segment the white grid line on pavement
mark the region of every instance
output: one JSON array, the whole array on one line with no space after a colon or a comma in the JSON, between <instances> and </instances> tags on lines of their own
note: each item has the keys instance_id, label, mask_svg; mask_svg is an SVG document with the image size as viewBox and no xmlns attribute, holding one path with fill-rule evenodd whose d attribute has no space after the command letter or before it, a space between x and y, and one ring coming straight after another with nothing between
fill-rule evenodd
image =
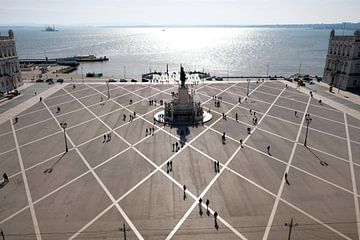
<instances>
[{"instance_id":1,"label":"white grid line on pavement","mask_svg":"<svg viewBox=\"0 0 360 240\"><path fill-rule=\"evenodd\" d=\"M218 174L214 176L214 177L206 187L200 194L196 201L194 203L188 210L176 225L174 229L169 234L166 239L167 240L171 239L190 214L196 206L199 199L200 198L202 198L215 182L222 173L223 172L225 168L223 167ZM232 155L224 166L226 167L228 164L237 153L240 149L240 145L235 152ZM203 133L213 126L214 125L219 121L222 119L220 118L219 118L210 125L206 130L201 133ZM237 232L234 232L238 237L242 239L246 239L242 234L236 231ZM226 113L230 112L238 105L235 105ZM254 92L257 88L261 86L262 84L259 85L259 86L252 91L249 95ZM193 139L193 140L189 142L190 145L196 138ZM247 139L248 139L250 135L245 139L244 143ZM218 94L216 95L220 95L222 92ZM257 128L255 128L251 131L253 131ZM224 92L228 89L226 89L223 92ZM258 122L261 122L261 118L260 121Z\"/></svg>"},{"instance_id":2,"label":"white grid line on pavement","mask_svg":"<svg viewBox=\"0 0 360 240\"><path fill-rule=\"evenodd\" d=\"M182 189L182 185L169 175L165 173L166 172L162 170L162 168L168 161L172 159L180 153L186 147L183 147L157 168L157 170L159 170L161 172L173 182L180 188ZM232 230L233 230L236 235L241 236L241 234L234 228L222 218L219 218L220 222L221 221ZM133 148L142 156L146 159L152 164L153 164L151 160L146 157L143 153L138 150L139 149ZM192 197L197 200L195 196L189 190L185 191ZM203 134L206 130L202 131L197 137L192 140L191 142L195 140ZM163 128L160 128L160 130L162 130L166 133L170 135L172 135L171 134L163 130ZM140 97L145 99L145 98L137 94L135 95L137 95ZM210 101L211 99L210 97L206 102ZM184 145L188 145L191 143L187 143ZM144 119L144 120L150 122L146 119ZM155 125L158 129L159 127ZM226 90L227 89L223 90L226 91ZM230 86L231 87L234 85Z\"/></svg>"},{"instance_id":3,"label":"white grid line on pavement","mask_svg":"<svg viewBox=\"0 0 360 240\"><path fill-rule=\"evenodd\" d=\"M147 113L143 115L149 114ZM191 145L188 146L193 147ZM212 128L211 130L213 130Z\"/></svg>"},{"instance_id":4,"label":"white grid line on pavement","mask_svg":"<svg viewBox=\"0 0 360 240\"><path fill-rule=\"evenodd\" d=\"M11 128L12 126L13 135L16 147L18 158L22 174L23 181L28 203L30 210L31 215L35 233L36 235L36 239L38 240L42 240L39 227L37 219L35 210L34 208L32 199L28 183L26 174L25 173L24 166L21 154L16 135L14 127L10 119Z\"/></svg>"},{"instance_id":5,"label":"white grid line on pavement","mask_svg":"<svg viewBox=\"0 0 360 240\"><path fill-rule=\"evenodd\" d=\"M277 209L285 184L285 182L284 178L283 178L280 185L274 204L271 212L265 232L263 236L263 240L267 240L268 236L270 232ZM286 169L285 170L284 175L288 173L294 156L296 150L297 144L295 143L294 142L291 154L287 163ZM299 139L302 131L302 127L304 123L305 119L305 114L304 114L297 134L296 141L296 143ZM310 104L311 98L309 97L305 111L306 113L308 109Z\"/></svg>"},{"instance_id":6,"label":"white grid line on pavement","mask_svg":"<svg viewBox=\"0 0 360 240\"><path fill-rule=\"evenodd\" d=\"M143 239L139 232L136 228L122 209L116 201L115 199L108 189L104 184L97 174L96 174L94 170L79 150L78 148L75 148L76 151L85 164L101 187L112 202L118 210L127 223L131 228L139 239ZM56 118L52 113L45 103L43 103L47 108L50 113L56 121L58 124L59 128L61 128L60 124ZM74 143L69 136L66 136L70 143L74 146L76 145ZM65 88L64 91L66 91ZM73 97L71 94L70 95Z\"/></svg>"},{"instance_id":7,"label":"white grid line on pavement","mask_svg":"<svg viewBox=\"0 0 360 240\"><path fill-rule=\"evenodd\" d=\"M352 183L353 190L354 194L354 198L355 212L357 225L358 239L360 240L360 220L359 203L357 191L357 184L356 182L354 169L353 162L351 146L349 131L347 123L347 117L346 113L344 113L345 125L346 129L347 141L348 151L348 155L350 163L350 171Z\"/></svg>"}]
</instances>

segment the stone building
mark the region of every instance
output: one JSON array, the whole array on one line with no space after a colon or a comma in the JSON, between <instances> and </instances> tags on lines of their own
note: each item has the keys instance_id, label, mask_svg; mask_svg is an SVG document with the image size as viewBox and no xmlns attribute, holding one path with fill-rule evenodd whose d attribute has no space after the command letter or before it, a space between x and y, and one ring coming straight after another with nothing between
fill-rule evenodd
<instances>
[{"instance_id":1,"label":"stone building","mask_svg":"<svg viewBox=\"0 0 360 240\"><path fill-rule=\"evenodd\" d=\"M353 36L335 36L335 30L332 30L330 34L328 49L323 77L323 81L327 83L331 86L334 86L344 90L360 89L360 30L355 31Z\"/></svg>"},{"instance_id":2,"label":"stone building","mask_svg":"<svg viewBox=\"0 0 360 240\"><path fill-rule=\"evenodd\" d=\"M20 70L19 61L17 55L15 43L14 34L12 30L8 30L8 36L0 36L0 95L15 89L23 83Z\"/></svg>"}]
</instances>

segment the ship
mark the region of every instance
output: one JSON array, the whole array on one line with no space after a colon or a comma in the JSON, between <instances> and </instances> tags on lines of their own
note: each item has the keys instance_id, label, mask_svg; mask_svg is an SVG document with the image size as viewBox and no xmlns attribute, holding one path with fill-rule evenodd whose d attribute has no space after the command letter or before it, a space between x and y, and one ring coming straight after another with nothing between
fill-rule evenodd
<instances>
[{"instance_id":1,"label":"ship","mask_svg":"<svg viewBox=\"0 0 360 240\"><path fill-rule=\"evenodd\" d=\"M100 62L104 61L108 61L110 59L105 56L103 57L97 57L94 55L78 55L74 57L75 59L75 61L80 62L95 62L100 61Z\"/></svg>"},{"instance_id":2,"label":"ship","mask_svg":"<svg viewBox=\"0 0 360 240\"><path fill-rule=\"evenodd\" d=\"M44 32L57 32L58 31L53 24L52 28L50 25L45 25L45 27L43 31Z\"/></svg>"}]
</instances>

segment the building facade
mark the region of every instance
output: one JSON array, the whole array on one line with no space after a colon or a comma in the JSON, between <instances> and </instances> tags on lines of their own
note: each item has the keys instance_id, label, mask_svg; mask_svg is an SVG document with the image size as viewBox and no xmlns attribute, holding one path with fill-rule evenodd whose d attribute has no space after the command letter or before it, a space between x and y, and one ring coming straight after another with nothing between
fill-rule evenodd
<instances>
[{"instance_id":1,"label":"building facade","mask_svg":"<svg viewBox=\"0 0 360 240\"><path fill-rule=\"evenodd\" d=\"M4 94L10 91L15 89L23 83L21 75L20 67L15 44L14 34L12 30L8 30L8 36L0 36L0 95Z\"/></svg>"},{"instance_id":2,"label":"building facade","mask_svg":"<svg viewBox=\"0 0 360 240\"><path fill-rule=\"evenodd\" d=\"M360 30L355 31L353 36L335 36L335 30L332 30L330 34L329 43L324 72L323 81L327 83L331 86L334 86L343 90L360 89Z\"/></svg>"}]
</instances>

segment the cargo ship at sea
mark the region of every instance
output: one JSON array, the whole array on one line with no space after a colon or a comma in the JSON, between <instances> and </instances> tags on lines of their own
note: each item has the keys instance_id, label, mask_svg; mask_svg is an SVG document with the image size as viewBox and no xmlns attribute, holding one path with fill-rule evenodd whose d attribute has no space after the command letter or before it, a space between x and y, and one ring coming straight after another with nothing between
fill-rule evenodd
<instances>
[{"instance_id":1,"label":"cargo ship at sea","mask_svg":"<svg viewBox=\"0 0 360 240\"><path fill-rule=\"evenodd\" d=\"M55 32L60 31L58 30L57 30L53 24L52 28L50 25L45 25L45 27L43 31L44 32Z\"/></svg>"}]
</instances>

